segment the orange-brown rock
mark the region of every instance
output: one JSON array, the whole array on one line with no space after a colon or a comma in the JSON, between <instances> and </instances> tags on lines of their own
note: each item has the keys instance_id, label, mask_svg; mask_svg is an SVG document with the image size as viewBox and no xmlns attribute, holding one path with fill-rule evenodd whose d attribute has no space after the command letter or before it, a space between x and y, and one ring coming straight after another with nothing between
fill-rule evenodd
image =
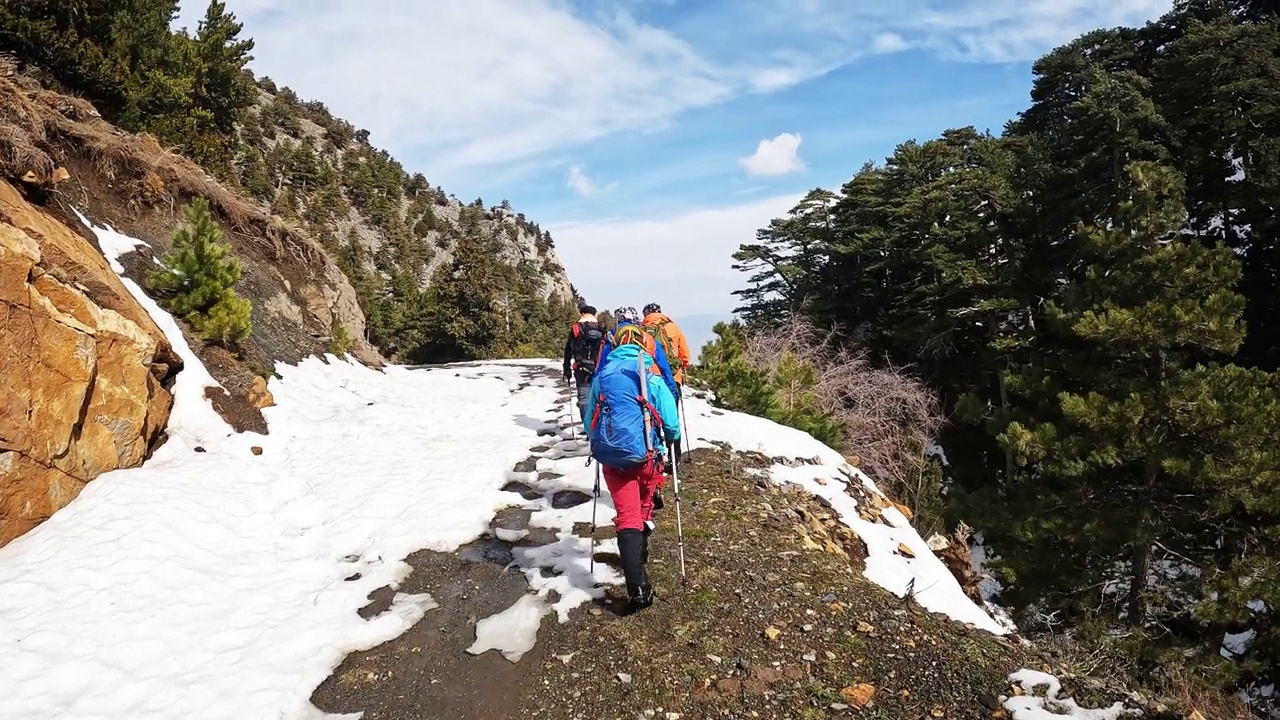
<instances>
[{"instance_id":1,"label":"orange-brown rock","mask_svg":"<svg viewBox=\"0 0 1280 720\"><path fill-rule=\"evenodd\" d=\"M182 365L158 327L131 295L95 247L63 223L25 201L13 186L0 180L0 389L0 546L21 535L73 500L86 483L109 470L139 465L165 429L173 399L161 382Z\"/></svg>"},{"instance_id":2,"label":"orange-brown rock","mask_svg":"<svg viewBox=\"0 0 1280 720\"><path fill-rule=\"evenodd\" d=\"M260 376L254 376L251 382L247 395L248 402L254 407L260 409L275 405L273 396L267 387L265 379Z\"/></svg>"}]
</instances>

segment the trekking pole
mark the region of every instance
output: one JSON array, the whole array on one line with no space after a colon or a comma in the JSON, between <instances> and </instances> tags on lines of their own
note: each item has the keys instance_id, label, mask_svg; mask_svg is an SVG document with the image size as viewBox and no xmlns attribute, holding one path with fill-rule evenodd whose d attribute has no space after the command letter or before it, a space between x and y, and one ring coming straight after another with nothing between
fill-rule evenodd
<instances>
[{"instance_id":1,"label":"trekking pole","mask_svg":"<svg viewBox=\"0 0 1280 720\"><path fill-rule=\"evenodd\" d=\"M571 439L576 442L576 431L573 408L576 403L576 394L571 380L566 380L566 386L570 393L569 401L570 409L569 415L570 419Z\"/></svg>"},{"instance_id":2,"label":"trekking pole","mask_svg":"<svg viewBox=\"0 0 1280 720\"><path fill-rule=\"evenodd\" d=\"M681 584L687 584L687 578L685 564L685 556L682 525L678 471L673 455L673 451L670 452L672 463L672 469L673 491L675 502L677 525L677 532L680 570Z\"/></svg>"},{"instance_id":3,"label":"trekking pole","mask_svg":"<svg viewBox=\"0 0 1280 720\"><path fill-rule=\"evenodd\" d=\"M591 538L590 574L594 575L594 560L596 544L596 515L598 502L600 495L601 466L597 461L595 473L594 496L592 507Z\"/></svg>"},{"instance_id":4,"label":"trekking pole","mask_svg":"<svg viewBox=\"0 0 1280 720\"><path fill-rule=\"evenodd\" d=\"M682 427L682 437L684 441L682 451L686 451L690 449L691 441L691 437L689 433L687 422L687 414L685 410L684 391L683 385L680 389L679 408Z\"/></svg>"}]
</instances>

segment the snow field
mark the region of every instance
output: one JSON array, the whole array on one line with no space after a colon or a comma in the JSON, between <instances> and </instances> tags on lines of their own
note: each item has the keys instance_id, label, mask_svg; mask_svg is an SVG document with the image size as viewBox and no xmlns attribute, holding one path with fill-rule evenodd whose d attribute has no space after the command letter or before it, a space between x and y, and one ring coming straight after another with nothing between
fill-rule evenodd
<instances>
[{"instance_id":1,"label":"snow field","mask_svg":"<svg viewBox=\"0 0 1280 720\"><path fill-rule=\"evenodd\" d=\"M217 387L170 318L130 280L124 283L154 318L187 364L177 379L168 441L143 468L105 473L49 521L0 550L0 717L119 718L316 718L309 694L349 652L375 646L403 632L436 605L427 595L397 595L391 609L368 622L356 614L372 590L400 582L411 569L402 560L415 549L452 550L484 533L496 509L510 503L511 494L500 492L508 469L540 439L522 420L555 402L553 389L527 387L528 364L498 364L475 368L419 370L393 367L382 373L329 357L276 368L284 378L269 383L277 405L264 411L271 431L268 436L234 433L203 398L205 387ZM103 247L123 253L140 243L107 229L97 229Z\"/></svg>"}]
</instances>

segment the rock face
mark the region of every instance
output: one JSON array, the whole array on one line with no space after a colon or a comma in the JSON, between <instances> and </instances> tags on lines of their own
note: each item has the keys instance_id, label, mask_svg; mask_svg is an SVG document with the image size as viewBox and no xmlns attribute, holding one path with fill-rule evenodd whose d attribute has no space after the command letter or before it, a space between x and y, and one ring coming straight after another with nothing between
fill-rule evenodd
<instances>
[{"instance_id":1,"label":"rock face","mask_svg":"<svg viewBox=\"0 0 1280 720\"><path fill-rule=\"evenodd\" d=\"M77 233L25 201L12 185L0 180L0 389L0 547L32 528L74 499L86 483L107 471L140 465L162 435L172 406L172 396L163 385L182 365L161 331L129 293L99 252Z\"/></svg>"}]
</instances>

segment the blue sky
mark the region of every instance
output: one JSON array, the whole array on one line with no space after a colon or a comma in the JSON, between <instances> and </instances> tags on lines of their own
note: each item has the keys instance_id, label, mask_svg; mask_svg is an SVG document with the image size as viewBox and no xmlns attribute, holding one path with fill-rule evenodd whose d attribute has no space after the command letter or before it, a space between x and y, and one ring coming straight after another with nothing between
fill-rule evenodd
<instances>
[{"instance_id":1,"label":"blue sky","mask_svg":"<svg viewBox=\"0 0 1280 720\"><path fill-rule=\"evenodd\" d=\"M227 0L258 44L251 67L371 131L374 142L461 199L505 200L552 232L572 280L590 301L609 307L659 301L672 316L728 316L743 278L731 269L730 253L814 186L838 187L867 160L880 161L902 140L928 138L949 127L971 125L996 132L1027 103L1032 60L1093 27L1141 23L1168 11L1170 0L434 0L307 0ZM184 0L183 23L193 28L205 2Z\"/></svg>"}]
</instances>

